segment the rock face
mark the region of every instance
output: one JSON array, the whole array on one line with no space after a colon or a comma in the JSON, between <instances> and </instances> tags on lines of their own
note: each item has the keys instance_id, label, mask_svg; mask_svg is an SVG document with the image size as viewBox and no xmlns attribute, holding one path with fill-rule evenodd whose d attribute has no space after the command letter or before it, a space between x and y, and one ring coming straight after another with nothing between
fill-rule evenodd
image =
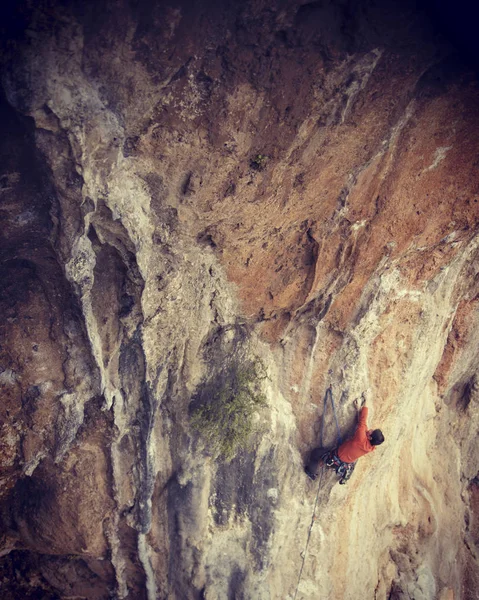
<instances>
[{"instance_id":1,"label":"rock face","mask_svg":"<svg viewBox=\"0 0 479 600\"><path fill-rule=\"evenodd\" d=\"M23 599L353 599L476 599L479 582L479 371L479 88L475 77L414 3L359 1L150 2L145 0L55 3L41 0L16 4L3 19L0 167L1 263L0 596L6 600ZM263 386L269 406L259 413L253 440L229 462L213 455L190 426L191 405L202 384L221 374L231 358L260 357L269 372ZM334 473L324 473L320 487L306 479L301 466L319 441L324 392L331 383L343 436L355 429L354 397L367 394L371 422L383 429L387 442L359 462L349 485L338 487ZM330 408L324 416L324 445L336 443L333 415Z\"/></svg>"}]
</instances>

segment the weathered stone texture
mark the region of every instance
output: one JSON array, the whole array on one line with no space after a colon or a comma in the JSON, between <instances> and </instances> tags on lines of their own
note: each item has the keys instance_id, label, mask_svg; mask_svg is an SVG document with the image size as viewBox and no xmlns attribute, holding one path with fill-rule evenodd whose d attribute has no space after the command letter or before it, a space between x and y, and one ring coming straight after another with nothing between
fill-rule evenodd
<instances>
[{"instance_id":1,"label":"weathered stone texture","mask_svg":"<svg viewBox=\"0 0 479 600\"><path fill-rule=\"evenodd\" d=\"M149 2L144 1L57 2L42 0L9 7L3 22L0 163L0 390L0 597L5 598L276 600L288 598L465 599L476 598L479 575L478 422L479 90L475 75L415 3L356 1ZM236 355L260 356L269 371L265 387L269 405L259 416L253 442L228 463L212 455L189 426L190 404L200 386ZM330 472L323 477L317 512L297 594L298 579L317 489L304 475L301 465L319 438L324 391L331 383L343 435L354 430L353 398L367 394L372 421L385 431L386 443L359 463L348 486L336 486ZM336 443L333 413L325 415L325 445Z\"/></svg>"}]
</instances>

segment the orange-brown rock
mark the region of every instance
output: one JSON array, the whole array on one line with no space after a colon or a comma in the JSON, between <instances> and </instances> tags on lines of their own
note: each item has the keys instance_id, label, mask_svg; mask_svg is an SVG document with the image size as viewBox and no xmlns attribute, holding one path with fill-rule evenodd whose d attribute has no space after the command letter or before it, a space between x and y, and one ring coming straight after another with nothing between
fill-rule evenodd
<instances>
[{"instance_id":1,"label":"orange-brown rock","mask_svg":"<svg viewBox=\"0 0 479 600\"><path fill-rule=\"evenodd\" d=\"M478 425L479 269L479 90L473 65L448 42L431 12L414 2L263 0L235 2L55 2L15 2L0 20L2 76L0 162L0 394L0 598L172 600L177 599L377 599L454 600L474 598L478 581ZM216 455L189 423L206 383L221 381L232 362L260 357L269 375L261 382L269 405L255 416L253 435L229 463ZM333 472L322 473L320 490L304 475L303 466L312 447L338 444L333 409L322 402L330 384L343 437L355 430L354 398L367 397L371 424L384 430L386 442L359 462L347 486L336 486Z\"/></svg>"}]
</instances>

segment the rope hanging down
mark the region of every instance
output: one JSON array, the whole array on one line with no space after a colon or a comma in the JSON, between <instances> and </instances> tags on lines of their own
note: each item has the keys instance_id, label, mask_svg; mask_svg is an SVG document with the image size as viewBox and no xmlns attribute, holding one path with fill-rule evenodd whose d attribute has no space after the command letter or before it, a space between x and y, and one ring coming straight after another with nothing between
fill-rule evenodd
<instances>
[{"instance_id":1,"label":"rope hanging down","mask_svg":"<svg viewBox=\"0 0 479 600\"><path fill-rule=\"evenodd\" d=\"M341 433L336 412L333 396L331 384L327 389L325 393L323 407L322 423L321 427L320 438L320 446L323 447L323 435L325 419L325 414L327 407L327 400L329 395L331 403L337 430L337 446L339 447L342 443ZM341 399L344 394L344 390L341 397Z\"/></svg>"},{"instance_id":2,"label":"rope hanging down","mask_svg":"<svg viewBox=\"0 0 479 600\"><path fill-rule=\"evenodd\" d=\"M316 510L318 502L321 485L325 469L324 463L321 468L321 474L319 479L311 523L308 530L308 534L305 548L302 554L302 563L298 579L298 581L293 600L296 600L297 595L302 576L308 548L313 526L316 519ZM342 442L341 434L337 417L331 385L326 389L323 405L322 421L320 433L320 447L323 448L323 435L328 396L330 399L337 430L337 445L340 446ZM340 396L342 397L344 393Z\"/></svg>"}]
</instances>

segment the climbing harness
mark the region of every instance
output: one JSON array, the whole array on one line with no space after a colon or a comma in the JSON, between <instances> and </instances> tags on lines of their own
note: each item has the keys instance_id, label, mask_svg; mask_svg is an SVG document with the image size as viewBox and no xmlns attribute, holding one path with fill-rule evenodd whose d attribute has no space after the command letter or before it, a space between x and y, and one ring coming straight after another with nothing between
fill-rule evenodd
<instances>
[{"instance_id":1,"label":"climbing harness","mask_svg":"<svg viewBox=\"0 0 479 600\"><path fill-rule=\"evenodd\" d=\"M308 534L305 548L302 554L302 562L297 585L293 599L296 600L297 595L302 576L313 525L316 520L316 512L322 480L327 463L323 462L321 469L321 474L319 479L311 523L308 530ZM335 421L337 430L337 448L341 445L342 441L341 434L337 417L332 390L331 384L327 389L325 393L323 405L322 423L320 433L320 447L323 447L323 437L325 417L328 398L330 399ZM327 457L324 454L321 460ZM341 397L345 394L344 390Z\"/></svg>"},{"instance_id":2,"label":"climbing harness","mask_svg":"<svg viewBox=\"0 0 479 600\"><path fill-rule=\"evenodd\" d=\"M339 482L341 484L345 484L352 474L357 463L350 463L344 462L337 456L337 448L333 450L325 453L321 458L321 460L327 468L333 468L336 472L341 478Z\"/></svg>"}]
</instances>

